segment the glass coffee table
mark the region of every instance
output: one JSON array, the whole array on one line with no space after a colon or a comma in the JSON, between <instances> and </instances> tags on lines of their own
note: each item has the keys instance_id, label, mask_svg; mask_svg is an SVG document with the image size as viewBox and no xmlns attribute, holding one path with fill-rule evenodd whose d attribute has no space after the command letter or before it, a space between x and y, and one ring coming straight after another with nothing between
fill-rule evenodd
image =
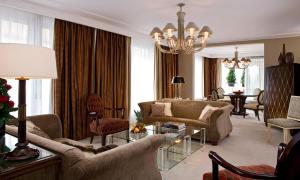
<instances>
[{"instance_id":1,"label":"glass coffee table","mask_svg":"<svg viewBox=\"0 0 300 180\"><path fill-rule=\"evenodd\" d=\"M180 131L180 133L174 133L162 131L162 123L157 122L156 124L146 126L146 133L137 133L137 134L130 132L129 137L129 143L145 137L157 134L164 134L166 137L166 141L159 147L157 157L158 166L160 170L169 170L194 152L204 147L205 143L205 136L206 132L205 128L201 128L201 129L190 126L186 126L184 131ZM121 135L114 135L107 138L120 138L126 140L125 136Z\"/></svg>"}]
</instances>

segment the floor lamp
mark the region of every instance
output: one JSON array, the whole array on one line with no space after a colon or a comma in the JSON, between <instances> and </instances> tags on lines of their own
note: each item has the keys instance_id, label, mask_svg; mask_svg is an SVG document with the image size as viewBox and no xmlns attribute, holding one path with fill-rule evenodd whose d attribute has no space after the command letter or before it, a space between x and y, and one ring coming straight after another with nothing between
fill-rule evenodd
<instances>
[{"instance_id":1,"label":"floor lamp","mask_svg":"<svg viewBox=\"0 0 300 180\"><path fill-rule=\"evenodd\" d=\"M176 96L175 94L176 97L174 97L179 99L183 98L181 96L181 84L184 84L185 82L183 77L181 76L174 76L172 79L172 84L175 84L176 88L175 86L176 89L175 90L176 94L175 92Z\"/></svg>"},{"instance_id":2,"label":"floor lamp","mask_svg":"<svg viewBox=\"0 0 300 180\"><path fill-rule=\"evenodd\" d=\"M39 155L39 151L28 146L28 142L26 139L26 81L30 79L53 79L57 78L56 66L55 53L52 49L33 46L29 45L18 44L0 43L0 65L1 69L0 73L0 77L8 79L15 79L19 81L18 102L19 100L18 111L18 142L15 149L6 155L5 159L14 161L23 160L36 157Z\"/></svg>"}]
</instances>

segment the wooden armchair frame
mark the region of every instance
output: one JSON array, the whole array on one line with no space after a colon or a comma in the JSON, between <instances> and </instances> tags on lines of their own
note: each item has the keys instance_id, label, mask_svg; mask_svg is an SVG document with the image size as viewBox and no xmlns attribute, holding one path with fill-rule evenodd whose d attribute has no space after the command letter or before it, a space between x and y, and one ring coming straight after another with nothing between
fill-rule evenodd
<instances>
[{"instance_id":1,"label":"wooden armchair frame","mask_svg":"<svg viewBox=\"0 0 300 180\"><path fill-rule=\"evenodd\" d=\"M209 157L212 161L212 180L219 180L219 165L231 172L235 174L239 175L243 177L255 179L292 179L296 178L296 179L300 178L300 173L298 172L300 156L299 154L300 148L300 132L294 136L294 137L287 145L283 143L279 144L278 148L276 169L274 175L256 173L244 170L231 164L218 155L216 152L210 151Z\"/></svg>"}]
</instances>

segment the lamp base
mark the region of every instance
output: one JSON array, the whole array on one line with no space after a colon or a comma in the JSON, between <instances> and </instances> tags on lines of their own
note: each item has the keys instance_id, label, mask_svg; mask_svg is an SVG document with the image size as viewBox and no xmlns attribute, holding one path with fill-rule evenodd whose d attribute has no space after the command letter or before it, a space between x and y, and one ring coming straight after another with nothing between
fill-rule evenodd
<instances>
[{"instance_id":1,"label":"lamp base","mask_svg":"<svg viewBox=\"0 0 300 180\"><path fill-rule=\"evenodd\" d=\"M39 151L36 149L31 148L28 146L27 145L23 146L18 146L17 144L17 147L12 151L6 154L5 158L3 159L10 161L18 161L25 160L37 157L39 156Z\"/></svg>"}]
</instances>

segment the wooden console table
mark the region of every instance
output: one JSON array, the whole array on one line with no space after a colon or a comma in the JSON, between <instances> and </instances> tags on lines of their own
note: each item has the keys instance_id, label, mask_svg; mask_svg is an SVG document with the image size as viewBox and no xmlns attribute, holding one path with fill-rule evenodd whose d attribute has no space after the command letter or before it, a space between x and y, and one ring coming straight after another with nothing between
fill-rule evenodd
<instances>
[{"instance_id":1,"label":"wooden console table","mask_svg":"<svg viewBox=\"0 0 300 180\"><path fill-rule=\"evenodd\" d=\"M59 174L61 162L61 158L57 155L53 153L35 145L29 144L32 148L37 148L40 152L39 157L27 160L21 161L7 161L3 159L5 153L10 151L14 149L17 142L17 138L9 134L5 134L5 136L0 139L0 150L1 154L0 157L0 179L3 180L43 180L54 180L59 179Z\"/></svg>"}]
</instances>

